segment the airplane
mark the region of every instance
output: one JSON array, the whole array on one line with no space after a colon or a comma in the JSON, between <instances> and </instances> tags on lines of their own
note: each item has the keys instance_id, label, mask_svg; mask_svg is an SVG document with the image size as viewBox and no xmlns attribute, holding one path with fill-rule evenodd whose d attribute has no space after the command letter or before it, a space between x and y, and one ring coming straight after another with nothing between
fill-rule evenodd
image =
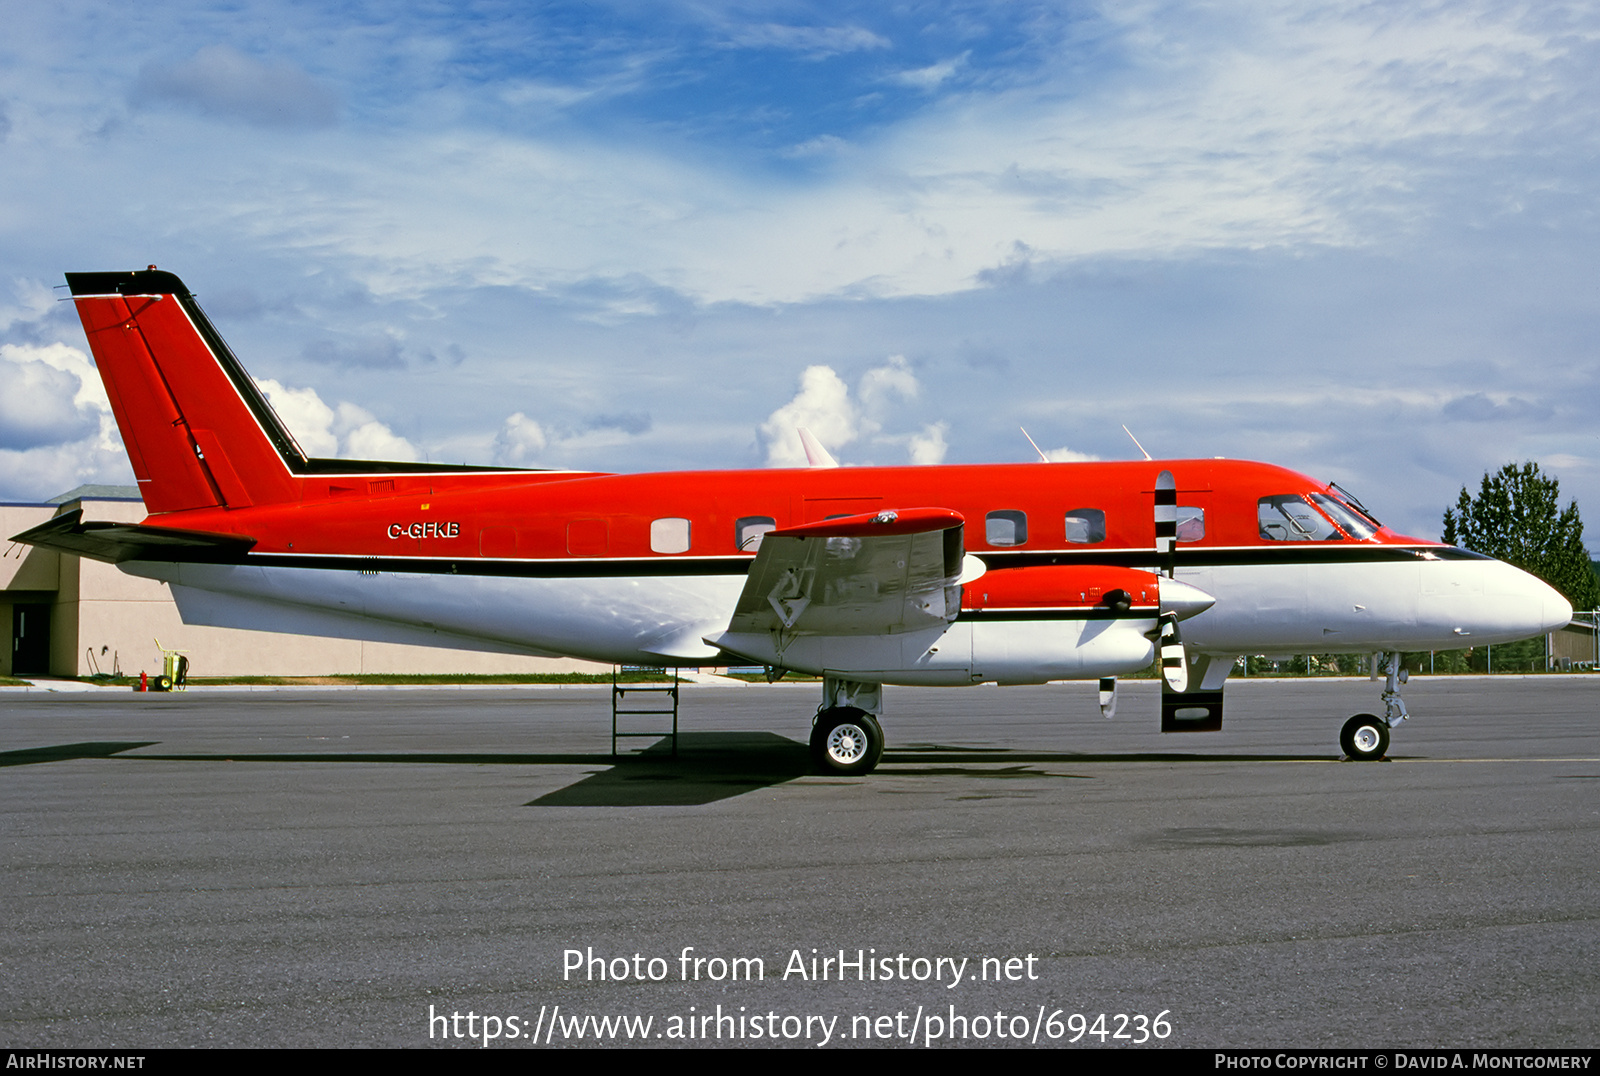
<instances>
[{"instance_id":1,"label":"airplane","mask_svg":"<svg viewBox=\"0 0 1600 1076\"><path fill-rule=\"evenodd\" d=\"M1356 714L1342 726L1339 745L1350 760L1383 759L1394 727L1406 718L1400 653L1508 642L1556 630L1571 620L1570 604L1546 583L1505 563L1463 549L1394 533L1342 488L1266 463L1220 459L841 468L805 433L810 468L637 474L308 458L178 276L151 268L66 276L149 514L140 525L82 520L80 510L60 515L14 539L115 563L123 572L166 582L186 623L668 667L746 663L821 677L822 695L809 744L818 772L861 776L881 759L884 685L957 686L1099 680L1101 713L1115 714L1118 679L1161 664L1163 733L1220 730L1225 681L1241 654L1366 653L1384 674L1383 715Z\"/></svg>"}]
</instances>

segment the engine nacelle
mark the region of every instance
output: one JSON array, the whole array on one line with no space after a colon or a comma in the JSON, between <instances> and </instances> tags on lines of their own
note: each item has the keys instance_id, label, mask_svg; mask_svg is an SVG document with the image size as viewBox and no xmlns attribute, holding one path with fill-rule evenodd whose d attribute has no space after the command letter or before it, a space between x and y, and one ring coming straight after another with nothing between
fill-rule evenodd
<instances>
[{"instance_id":1,"label":"engine nacelle","mask_svg":"<svg viewBox=\"0 0 1600 1076\"><path fill-rule=\"evenodd\" d=\"M1122 676L1151 666L1155 656L1154 636L1164 594L1203 606L1201 592L1151 573L1125 567L1093 566L1042 566L991 570L962 588L961 614L950 625L892 634L854 635L728 633L716 642L754 661L808 673L886 684L945 686L991 682L1018 684Z\"/></svg>"}]
</instances>

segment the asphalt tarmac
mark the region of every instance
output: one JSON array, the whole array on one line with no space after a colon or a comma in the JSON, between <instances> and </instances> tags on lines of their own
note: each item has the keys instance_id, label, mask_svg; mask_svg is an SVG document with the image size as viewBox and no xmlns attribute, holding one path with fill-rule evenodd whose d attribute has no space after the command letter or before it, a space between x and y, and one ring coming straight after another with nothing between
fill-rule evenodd
<instances>
[{"instance_id":1,"label":"asphalt tarmac","mask_svg":"<svg viewBox=\"0 0 1600 1076\"><path fill-rule=\"evenodd\" d=\"M1376 709L1378 686L1364 681L1249 681L1231 684L1224 732L1162 737L1153 683L1126 685L1115 722L1099 718L1092 684L960 691L889 689L884 763L867 779L808 777L803 743L818 690L786 686L686 688L678 759L656 745L615 765L609 756L609 689L195 691L182 695L0 693L0 1044L11 1047L456 1046L509 1050L571 1045L1033 1045L1311 1048L1595 1047L1600 1030L1600 676L1412 681L1387 763L1340 762L1336 738L1345 716Z\"/></svg>"}]
</instances>

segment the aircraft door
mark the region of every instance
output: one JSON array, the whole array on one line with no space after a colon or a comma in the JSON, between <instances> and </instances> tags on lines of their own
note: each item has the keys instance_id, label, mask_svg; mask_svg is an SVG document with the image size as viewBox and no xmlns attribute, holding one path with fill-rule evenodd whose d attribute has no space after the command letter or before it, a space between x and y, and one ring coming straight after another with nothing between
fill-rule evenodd
<instances>
[{"instance_id":1,"label":"aircraft door","mask_svg":"<svg viewBox=\"0 0 1600 1076\"><path fill-rule=\"evenodd\" d=\"M47 603L20 603L13 606L12 621L12 674L16 676L31 675L47 675L50 670L50 635L51 605Z\"/></svg>"}]
</instances>

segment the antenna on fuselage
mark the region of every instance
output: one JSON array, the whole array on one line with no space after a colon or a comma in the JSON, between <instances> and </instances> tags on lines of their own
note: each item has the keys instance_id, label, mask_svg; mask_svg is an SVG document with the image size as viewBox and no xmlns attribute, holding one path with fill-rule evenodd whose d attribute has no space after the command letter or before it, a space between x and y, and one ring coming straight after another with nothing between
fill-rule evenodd
<instances>
[{"instance_id":1,"label":"antenna on fuselage","mask_svg":"<svg viewBox=\"0 0 1600 1076\"><path fill-rule=\"evenodd\" d=\"M1144 448L1124 423L1122 427L1141 453L1146 461L1152 461L1152 457Z\"/></svg>"},{"instance_id":2,"label":"antenna on fuselage","mask_svg":"<svg viewBox=\"0 0 1600 1076\"><path fill-rule=\"evenodd\" d=\"M1051 462L1046 454L1042 451L1034 440L1033 440L1024 427L1019 426L1019 428L1034 450L1038 454L1040 462L1047 463Z\"/></svg>"},{"instance_id":3,"label":"antenna on fuselage","mask_svg":"<svg viewBox=\"0 0 1600 1076\"><path fill-rule=\"evenodd\" d=\"M838 468L840 465L806 428L798 426L797 431L808 461L808 465L813 468Z\"/></svg>"}]
</instances>

